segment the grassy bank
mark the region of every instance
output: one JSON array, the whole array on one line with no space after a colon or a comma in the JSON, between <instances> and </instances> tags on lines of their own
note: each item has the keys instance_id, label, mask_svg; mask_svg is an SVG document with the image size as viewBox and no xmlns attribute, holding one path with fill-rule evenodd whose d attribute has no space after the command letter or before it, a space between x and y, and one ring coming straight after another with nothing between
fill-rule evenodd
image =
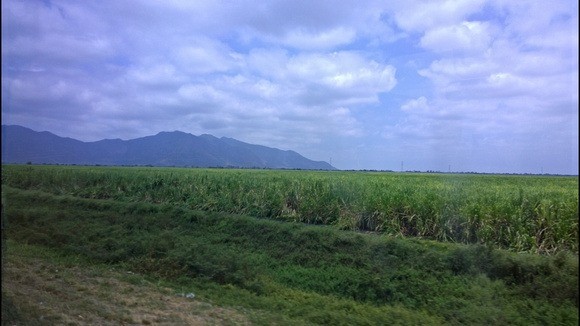
<instances>
[{"instance_id":1,"label":"grassy bank","mask_svg":"<svg viewBox=\"0 0 580 326\"><path fill-rule=\"evenodd\" d=\"M244 216L199 211L171 204L156 204L108 199L90 199L19 189L3 186L8 222L7 235L12 241L51 248L67 255L79 255L92 264L105 264L132 271L173 286L190 289L209 302L226 307L238 307L259 312L252 317L254 323L371 324L520 324L578 324L578 263L576 255L563 251L556 255L518 254L481 245L465 245L414 239L404 239L340 230L334 227L287 223Z\"/></svg>"}]
</instances>

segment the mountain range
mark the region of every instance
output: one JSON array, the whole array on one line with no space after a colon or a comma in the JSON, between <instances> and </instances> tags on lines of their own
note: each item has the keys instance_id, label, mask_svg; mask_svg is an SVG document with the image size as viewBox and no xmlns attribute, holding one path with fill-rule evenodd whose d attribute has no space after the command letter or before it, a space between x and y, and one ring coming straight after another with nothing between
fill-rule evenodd
<instances>
[{"instance_id":1,"label":"mountain range","mask_svg":"<svg viewBox=\"0 0 580 326\"><path fill-rule=\"evenodd\" d=\"M150 136L128 140L108 139L92 142L85 142L70 138L61 137L47 131L39 132L18 125L2 125L2 163L65 164L87 165L138 166L216 167L328 170L336 169L325 161L315 161L308 159L294 151L286 150L251 144L225 137L218 138L207 134L197 136L179 131L163 132Z\"/></svg>"}]
</instances>

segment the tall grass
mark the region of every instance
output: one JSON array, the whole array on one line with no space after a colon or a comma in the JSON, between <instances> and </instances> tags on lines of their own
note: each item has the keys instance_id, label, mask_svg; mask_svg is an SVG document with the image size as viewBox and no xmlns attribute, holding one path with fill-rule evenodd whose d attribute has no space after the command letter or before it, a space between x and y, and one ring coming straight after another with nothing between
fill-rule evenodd
<instances>
[{"instance_id":1,"label":"tall grass","mask_svg":"<svg viewBox=\"0 0 580 326\"><path fill-rule=\"evenodd\" d=\"M95 199L113 199L125 202L144 202L169 204L184 208L208 211L245 214L257 217L314 224L326 224L349 230L369 231L404 237L419 237L441 241L487 244L520 252L534 252L551 253L563 250L578 252L578 177L415 174L344 172L202 169L45 166L2 166L2 183L14 187Z\"/></svg>"}]
</instances>

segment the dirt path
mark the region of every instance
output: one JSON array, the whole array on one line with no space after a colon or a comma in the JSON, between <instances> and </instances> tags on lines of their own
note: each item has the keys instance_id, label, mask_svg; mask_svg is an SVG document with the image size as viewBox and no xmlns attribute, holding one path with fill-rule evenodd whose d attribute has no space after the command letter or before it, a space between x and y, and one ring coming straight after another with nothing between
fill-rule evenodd
<instances>
[{"instance_id":1,"label":"dirt path","mask_svg":"<svg viewBox=\"0 0 580 326\"><path fill-rule=\"evenodd\" d=\"M126 272L93 268L82 268L53 263L39 257L31 257L13 252L3 256L2 295L3 303L12 306L11 312L19 316L19 322L9 324L5 323L7 317L3 317L2 325L246 325L250 324L246 316L239 311L214 306L209 303L181 296L168 288L162 288L144 280L142 277Z\"/></svg>"}]
</instances>

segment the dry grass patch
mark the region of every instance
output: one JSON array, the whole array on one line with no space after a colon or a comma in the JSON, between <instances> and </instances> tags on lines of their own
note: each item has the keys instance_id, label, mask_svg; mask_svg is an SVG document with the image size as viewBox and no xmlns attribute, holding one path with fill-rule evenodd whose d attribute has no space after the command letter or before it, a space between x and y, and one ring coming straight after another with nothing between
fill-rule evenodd
<instances>
[{"instance_id":1,"label":"dry grass patch","mask_svg":"<svg viewBox=\"0 0 580 326\"><path fill-rule=\"evenodd\" d=\"M9 251L4 258L2 284L3 299L12 303L19 317L19 321L10 325L141 325L225 325L232 324L239 325L250 324L246 316L233 309L217 307L209 303L176 295L173 290L156 286L137 275L126 272L88 267L68 266L64 264L52 262L44 258ZM4 318L2 324L6 324Z\"/></svg>"}]
</instances>

